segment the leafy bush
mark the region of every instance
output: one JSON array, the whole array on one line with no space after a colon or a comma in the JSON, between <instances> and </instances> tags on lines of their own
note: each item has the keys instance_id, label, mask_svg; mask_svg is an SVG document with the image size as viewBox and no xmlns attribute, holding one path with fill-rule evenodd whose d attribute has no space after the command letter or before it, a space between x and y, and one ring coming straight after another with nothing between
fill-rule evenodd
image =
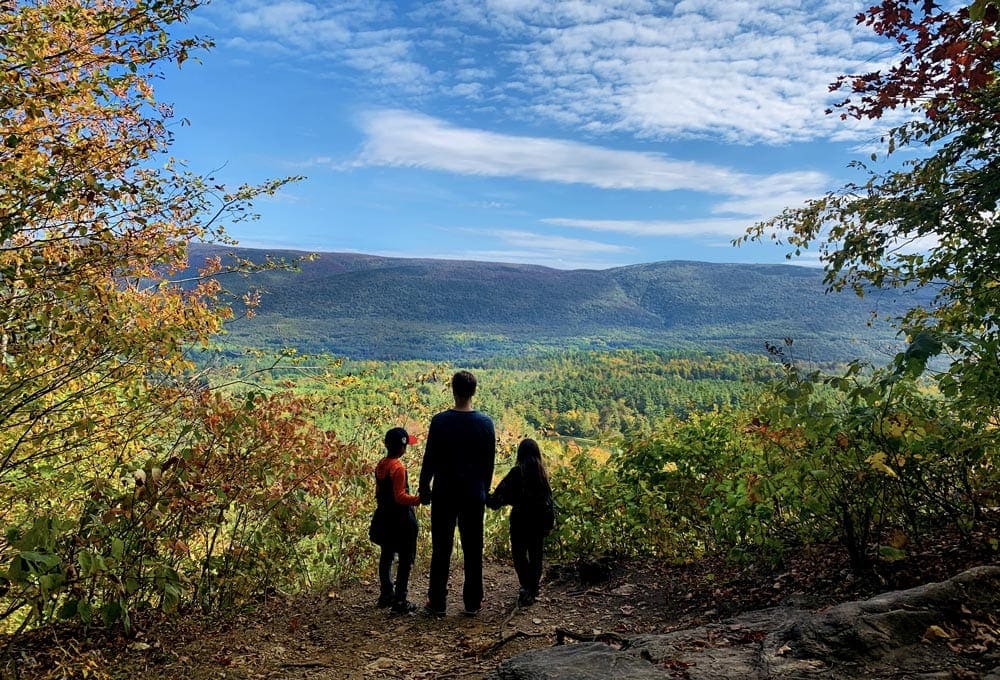
<instances>
[{"instance_id":1,"label":"leafy bush","mask_svg":"<svg viewBox=\"0 0 1000 680\"><path fill-rule=\"evenodd\" d=\"M296 570L299 541L320 531L319 517L309 501L310 495L336 495L339 481L334 473L352 453L329 434L317 430L301 401L286 393L266 395L251 393L230 399L217 391L201 390L175 396L173 410L156 431L150 423L141 457L91 461L86 468L71 470L61 477L57 503L36 514L25 506L8 518L5 617L21 616L21 626L61 619L130 625L130 613L138 608L159 607L167 610L194 605L209 608L232 605L263 590L298 583L303 575ZM43 491L42 480L26 480L24 490Z\"/></svg>"},{"instance_id":2,"label":"leafy bush","mask_svg":"<svg viewBox=\"0 0 1000 680\"><path fill-rule=\"evenodd\" d=\"M754 489L755 501L771 505L765 513L780 521L771 525L770 539L775 538L774 531L790 531L800 540L814 540L837 536L846 547L855 570L871 569L876 559L899 559L906 534L915 534L946 517L959 526L968 526L978 515L977 495L991 484L997 445L995 432L969 414L917 383L909 372L891 369L871 370L855 362L842 375L824 376L817 372L803 373L789 364L783 379L773 384L770 397L762 399L747 430L760 448L760 455L741 461L746 474L760 481ZM890 528L897 532L895 540L879 544Z\"/></svg>"}]
</instances>

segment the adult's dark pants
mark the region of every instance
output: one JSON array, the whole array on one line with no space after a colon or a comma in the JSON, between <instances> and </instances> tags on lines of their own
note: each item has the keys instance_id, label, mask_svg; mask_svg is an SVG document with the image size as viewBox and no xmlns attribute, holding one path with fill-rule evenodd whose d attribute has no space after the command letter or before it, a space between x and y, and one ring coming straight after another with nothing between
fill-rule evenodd
<instances>
[{"instance_id":1,"label":"adult's dark pants","mask_svg":"<svg viewBox=\"0 0 1000 680\"><path fill-rule=\"evenodd\" d=\"M536 526L537 518L523 517L512 512L510 520L510 542L515 571L521 588L533 596L537 596L543 569L543 547L545 533Z\"/></svg>"},{"instance_id":2,"label":"adult's dark pants","mask_svg":"<svg viewBox=\"0 0 1000 680\"><path fill-rule=\"evenodd\" d=\"M478 501L456 502L435 497L431 506L431 522L432 554L429 578L428 600L432 609L444 610L447 602L449 568L454 545L454 533L457 526L464 557L464 571L463 600L466 610L475 611L480 609L483 598L483 534L484 502Z\"/></svg>"}]
</instances>

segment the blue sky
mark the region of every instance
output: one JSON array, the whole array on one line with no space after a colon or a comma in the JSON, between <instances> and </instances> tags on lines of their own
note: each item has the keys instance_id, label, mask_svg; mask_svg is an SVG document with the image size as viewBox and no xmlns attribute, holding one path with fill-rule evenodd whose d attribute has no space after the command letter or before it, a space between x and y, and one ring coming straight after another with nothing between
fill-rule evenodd
<instances>
[{"instance_id":1,"label":"blue sky","mask_svg":"<svg viewBox=\"0 0 1000 680\"><path fill-rule=\"evenodd\" d=\"M678 259L730 262L784 262L784 249L770 245L732 247L729 243L752 223L861 176L846 166L853 159L866 159L881 130L870 122L844 121L823 111L834 98L827 86L838 74L873 70L889 62L891 49L853 19L868 3L842 1L642 0L432 0L427 2L218 0L196 11L181 32L211 37L217 46L180 70L168 69L156 92L191 124L175 126L174 156L187 160L191 169L233 183L300 174L307 178L256 204L261 220L237 225L230 231L244 246L531 263L560 268L603 268L634 263Z\"/></svg>"}]
</instances>

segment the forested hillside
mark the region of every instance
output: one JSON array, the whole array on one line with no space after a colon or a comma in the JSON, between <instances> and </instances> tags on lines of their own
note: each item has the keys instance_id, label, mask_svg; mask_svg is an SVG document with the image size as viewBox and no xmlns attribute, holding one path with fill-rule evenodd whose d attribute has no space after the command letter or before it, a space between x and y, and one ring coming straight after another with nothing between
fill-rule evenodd
<instances>
[{"instance_id":1,"label":"forested hillside","mask_svg":"<svg viewBox=\"0 0 1000 680\"><path fill-rule=\"evenodd\" d=\"M222 282L234 294L256 287L263 291L253 323L235 322L229 328L229 342L275 348L291 346L305 352L326 352L356 358L473 358L543 347L611 348L622 347L709 349L764 353L765 344L792 337L799 358L818 362L890 355L896 334L885 320L900 314L914 302L914 295L882 291L861 299L852 293L826 293L821 270L796 266L662 262L602 270L559 270L527 265L458 261L386 258L345 253L320 253L315 260L301 262L301 271L268 270L246 278L231 276ZM262 263L266 254L293 260L306 253L258 251L201 246L193 249L193 264L206 255L232 252L243 258ZM870 325L873 311L883 318Z\"/></svg>"}]
</instances>

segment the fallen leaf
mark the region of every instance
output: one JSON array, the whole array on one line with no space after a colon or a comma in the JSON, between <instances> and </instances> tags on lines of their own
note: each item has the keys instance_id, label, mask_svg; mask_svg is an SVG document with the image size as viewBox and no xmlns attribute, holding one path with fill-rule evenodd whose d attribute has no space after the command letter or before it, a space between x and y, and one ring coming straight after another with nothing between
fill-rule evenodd
<instances>
[{"instance_id":1,"label":"fallen leaf","mask_svg":"<svg viewBox=\"0 0 1000 680\"><path fill-rule=\"evenodd\" d=\"M905 548L909 541L909 537L902 531L894 528L889 539L889 545L897 549Z\"/></svg>"},{"instance_id":2,"label":"fallen leaf","mask_svg":"<svg viewBox=\"0 0 1000 680\"><path fill-rule=\"evenodd\" d=\"M927 641L938 639L950 639L954 636L938 625L937 625L930 625L924 633L922 640Z\"/></svg>"}]
</instances>

